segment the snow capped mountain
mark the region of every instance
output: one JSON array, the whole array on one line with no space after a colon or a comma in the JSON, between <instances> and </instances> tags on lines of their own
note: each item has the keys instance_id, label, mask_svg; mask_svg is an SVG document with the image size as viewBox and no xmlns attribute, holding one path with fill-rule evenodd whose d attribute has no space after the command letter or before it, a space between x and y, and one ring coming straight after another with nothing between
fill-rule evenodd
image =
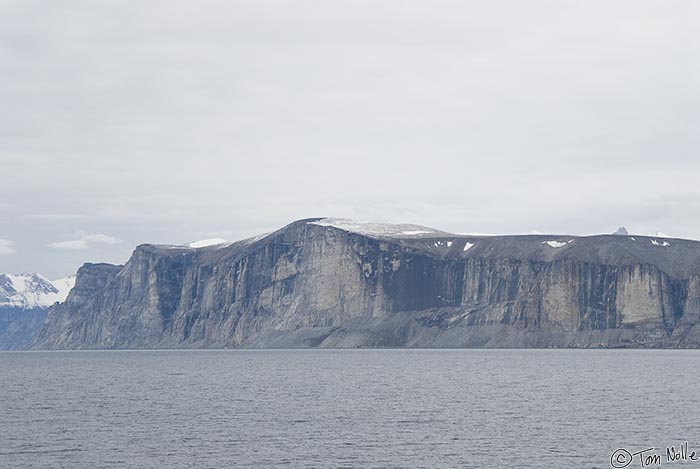
<instances>
[{"instance_id":1,"label":"snow capped mountain","mask_svg":"<svg viewBox=\"0 0 700 469\"><path fill-rule=\"evenodd\" d=\"M77 276L73 275L52 281L53 285L55 286L58 291L58 299L57 301L61 303L65 301L71 289L75 286L76 277Z\"/></svg>"},{"instance_id":2,"label":"snow capped mountain","mask_svg":"<svg viewBox=\"0 0 700 469\"><path fill-rule=\"evenodd\" d=\"M13 307L26 309L39 308L46 308L56 302L63 302L75 283L75 276L66 277L52 282L41 275L36 273L24 273L22 274L0 274L0 307Z\"/></svg>"}]
</instances>

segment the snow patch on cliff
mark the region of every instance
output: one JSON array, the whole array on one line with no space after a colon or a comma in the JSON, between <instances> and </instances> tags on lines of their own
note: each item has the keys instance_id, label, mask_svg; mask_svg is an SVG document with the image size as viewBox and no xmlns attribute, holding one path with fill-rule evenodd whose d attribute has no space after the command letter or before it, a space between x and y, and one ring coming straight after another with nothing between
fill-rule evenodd
<instances>
[{"instance_id":1,"label":"snow patch on cliff","mask_svg":"<svg viewBox=\"0 0 700 469\"><path fill-rule=\"evenodd\" d=\"M405 237L414 236L421 237L427 235L441 235L446 233L434 229L418 225L404 224L395 224L348 220L348 219L325 218L320 220L313 221L308 223L315 225L334 227L345 231L357 233L365 235L384 236L389 236L393 237L398 236Z\"/></svg>"},{"instance_id":2,"label":"snow patch on cliff","mask_svg":"<svg viewBox=\"0 0 700 469\"><path fill-rule=\"evenodd\" d=\"M554 248L560 248L565 246L573 241L574 240L570 240L566 242L554 240L548 240L550 241L545 241L541 244L546 244L551 247Z\"/></svg>"},{"instance_id":3,"label":"snow patch on cliff","mask_svg":"<svg viewBox=\"0 0 700 469\"><path fill-rule=\"evenodd\" d=\"M417 230L407 230L409 231L404 231L400 234L405 235L410 235L408 236L415 235L426 234L430 234L430 232L429 231Z\"/></svg>"},{"instance_id":4,"label":"snow patch on cliff","mask_svg":"<svg viewBox=\"0 0 700 469\"><path fill-rule=\"evenodd\" d=\"M206 239L192 242L187 245L188 247L193 248L199 248L217 245L227 243L227 240L220 238L209 238L211 239Z\"/></svg>"}]
</instances>

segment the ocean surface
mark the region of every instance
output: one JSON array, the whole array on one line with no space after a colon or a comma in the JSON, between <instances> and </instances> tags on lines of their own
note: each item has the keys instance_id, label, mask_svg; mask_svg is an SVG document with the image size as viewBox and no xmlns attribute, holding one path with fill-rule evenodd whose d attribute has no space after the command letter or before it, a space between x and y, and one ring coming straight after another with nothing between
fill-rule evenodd
<instances>
[{"instance_id":1,"label":"ocean surface","mask_svg":"<svg viewBox=\"0 0 700 469\"><path fill-rule=\"evenodd\" d=\"M631 454L654 447L642 456L660 454L661 467L700 468L700 461L668 462L665 448L684 444L700 453L700 351L598 350L223 350L215 351L124 351L0 352L0 468L162 468L299 467L610 468L613 451L623 449ZM630 456L619 450L613 462L620 468ZM627 467L642 467L637 454Z\"/></svg>"}]
</instances>

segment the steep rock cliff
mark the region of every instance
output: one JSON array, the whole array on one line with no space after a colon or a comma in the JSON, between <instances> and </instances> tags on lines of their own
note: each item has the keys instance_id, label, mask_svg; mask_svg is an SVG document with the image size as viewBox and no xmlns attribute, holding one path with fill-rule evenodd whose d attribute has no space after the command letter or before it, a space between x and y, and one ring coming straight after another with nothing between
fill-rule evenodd
<instances>
[{"instance_id":1,"label":"steep rock cliff","mask_svg":"<svg viewBox=\"0 0 700 469\"><path fill-rule=\"evenodd\" d=\"M47 313L46 308L32 308L28 309L16 307L0 306L0 350L14 350L26 348L32 341L40 329Z\"/></svg>"},{"instance_id":2,"label":"steep rock cliff","mask_svg":"<svg viewBox=\"0 0 700 469\"><path fill-rule=\"evenodd\" d=\"M325 219L297 221L265 237L199 248L141 245L123 267L88 263L78 271L78 279L66 302L52 307L34 343L34 348L246 347L699 347L700 339L700 242L627 236L518 236L484 237L455 235L420 227L358 224Z\"/></svg>"}]
</instances>

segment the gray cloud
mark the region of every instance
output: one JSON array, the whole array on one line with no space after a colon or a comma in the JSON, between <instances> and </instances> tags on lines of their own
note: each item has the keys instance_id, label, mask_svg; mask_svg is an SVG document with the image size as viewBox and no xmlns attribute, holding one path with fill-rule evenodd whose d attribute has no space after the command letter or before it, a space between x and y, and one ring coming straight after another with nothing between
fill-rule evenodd
<instances>
[{"instance_id":1,"label":"gray cloud","mask_svg":"<svg viewBox=\"0 0 700 469\"><path fill-rule=\"evenodd\" d=\"M46 220L53 221L76 220L82 220L90 217L83 214L63 213L49 213L45 214L29 214L25 217L32 220Z\"/></svg>"},{"instance_id":2,"label":"gray cloud","mask_svg":"<svg viewBox=\"0 0 700 469\"><path fill-rule=\"evenodd\" d=\"M54 242L48 244L48 247L58 249L81 250L87 249L93 245L106 244L110 245L123 243L123 240L104 234L86 234L77 239Z\"/></svg>"},{"instance_id":3,"label":"gray cloud","mask_svg":"<svg viewBox=\"0 0 700 469\"><path fill-rule=\"evenodd\" d=\"M217 1L187 2L154 0L125 4L119 2L7 0L0 3L0 167L7 176L0 187L0 227L23 255L4 258L2 269L39 270L50 276L68 275L83 261L124 262L135 245L144 242L184 243L209 232L225 232L230 240L272 230L298 217L324 216L417 223L457 232L524 233L532 230L580 234L611 231L624 224L632 231L660 232L700 239L698 160L700 34L696 27L700 6L694 1L451 1ZM91 251L47 248L65 233L110 233L125 242Z\"/></svg>"},{"instance_id":4,"label":"gray cloud","mask_svg":"<svg viewBox=\"0 0 700 469\"><path fill-rule=\"evenodd\" d=\"M13 254L17 251L13 248L14 242L13 242L9 240L0 238L0 256L3 256Z\"/></svg>"}]
</instances>

